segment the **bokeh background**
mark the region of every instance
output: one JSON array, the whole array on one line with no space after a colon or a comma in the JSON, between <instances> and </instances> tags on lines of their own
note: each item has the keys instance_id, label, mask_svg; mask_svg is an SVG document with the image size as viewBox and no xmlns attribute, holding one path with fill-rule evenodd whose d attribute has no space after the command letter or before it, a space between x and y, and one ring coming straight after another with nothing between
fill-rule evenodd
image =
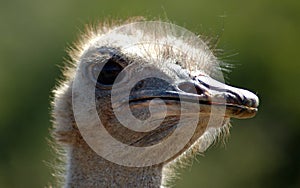
<instances>
[{"instance_id":1,"label":"bokeh background","mask_svg":"<svg viewBox=\"0 0 300 188\"><path fill-rule=\"evenodd\" d=\"M51 92L60 74L59 68L67 56L65 49L77 39L85 24L104 20L108 17L113 18L124 18L132 16L144 16L148 18L167 18L173 22L194 32L216 37L222 36L218 47L225 50L226 61L232 63L235 67L229 75L230 84L247 88L257 93L262 101L259 112L255 118L247 120L234 120L229 141L225 146L211 147L204 156L199 156L192 166L181 170L181 177L174 182L176 188L196 187L221 188L239 188L282 187L293 188L300 187L300 102L299 98L300 88L299 84L300 70L299 52L300 48L300 0L254 0L250 1L200 0L153 0L149 1L127 0L113 0L109 1L97 0L84 1L64 0L43 1L39 0L0 0L0 146L0 187L44 187L51 182L51 170L45 163L52 160L53 156L45 138L49 137Z\"/></svg>"}]
</instances>

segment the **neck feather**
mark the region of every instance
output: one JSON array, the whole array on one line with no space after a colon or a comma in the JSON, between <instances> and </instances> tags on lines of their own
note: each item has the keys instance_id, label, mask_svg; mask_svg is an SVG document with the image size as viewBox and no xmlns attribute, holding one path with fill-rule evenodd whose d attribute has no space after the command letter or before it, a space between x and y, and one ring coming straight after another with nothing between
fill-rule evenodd
<instances>
[{"instance_id":1,"label":"neck feather","mask_svg":"<svg viewBox=\"0 0 300 188\"><path fill-rule=\"evenodd\" d=\"M66 181L66 188L73 187L148 187L155 188L161 187L162 177L162 165L147 167L129 167L121 166L117 164L110 162L98 155L86 145L82 146L77 147L73 146L69 148L68 155L68 165Z\"/></svg>"}]
</instances>

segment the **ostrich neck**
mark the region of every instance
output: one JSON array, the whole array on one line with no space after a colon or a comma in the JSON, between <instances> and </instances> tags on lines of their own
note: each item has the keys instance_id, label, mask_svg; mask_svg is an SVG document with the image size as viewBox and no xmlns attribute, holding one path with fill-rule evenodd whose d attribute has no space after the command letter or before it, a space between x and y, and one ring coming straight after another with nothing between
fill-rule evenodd
<instances>
[{"instance_id":1,"label":"ostrich neck","mask_svg":"<svg viewBox=\"0 0 300 188\"><path fill-rule=\"evenodd\" d=\"M106 160L98 155L85 144L78 147L73 146L69 148L68 155L68 166L66 184L66 188L73 187L151 187L155 188L161 186L162 176L162 165L158 166L146 167L127 167L116 164Z\"/></svg>"}]
</instances>

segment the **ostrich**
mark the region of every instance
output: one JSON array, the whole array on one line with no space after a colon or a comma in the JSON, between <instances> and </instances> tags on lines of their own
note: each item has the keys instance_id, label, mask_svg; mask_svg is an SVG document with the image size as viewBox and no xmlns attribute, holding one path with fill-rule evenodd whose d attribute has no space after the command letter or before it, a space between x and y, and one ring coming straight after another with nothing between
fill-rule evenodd
<instances>
[{"instance_id":1,"label":"ostrich","mask_svg":"<svg viewBox=\"0 0 300 188\"><path fill-rule=\"evenodd\" d=\"M198 152L203 152L220 137L226 136L230 126L230 118L249 118L254 116L257 111L258 99L256 95L246 90L230 86L216 80L222 80L221 70L223 66L201 38L192 34L188 31L175 25L162 22L141 22L133 19L123 23L104 23L95 29L90 29L71 52L72 62L68 64L64 70L64 79L54 91L53 110L54 127L53 134L58 144L63 146L66 155L64 181L64 187L162 187L167 186L173 167ZM103 132L108 133L112 137L102 136Z\"/></svg>"}]
</instances>

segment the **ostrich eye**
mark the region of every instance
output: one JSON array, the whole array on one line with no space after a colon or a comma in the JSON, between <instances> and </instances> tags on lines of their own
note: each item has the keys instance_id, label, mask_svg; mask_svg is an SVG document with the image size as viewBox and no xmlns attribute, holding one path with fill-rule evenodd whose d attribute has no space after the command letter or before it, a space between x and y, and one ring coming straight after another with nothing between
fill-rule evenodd
<instances>
[{"instance_id":1,"label":"ostrich eye","mask_svg":"<svg viewBox=\"0 0 300 188\"><path fill-rule=\"evenodd\" d=\"M119 74L123 69L123 67L117 62L113 59L109 59L107 63L105 64L100 73L98 77L97 82L99 84L109 86L107 85L112 85L115 81L117 82L121 80L121 79L116 80L116 79Z\"/></svg>"}]
</instances>

